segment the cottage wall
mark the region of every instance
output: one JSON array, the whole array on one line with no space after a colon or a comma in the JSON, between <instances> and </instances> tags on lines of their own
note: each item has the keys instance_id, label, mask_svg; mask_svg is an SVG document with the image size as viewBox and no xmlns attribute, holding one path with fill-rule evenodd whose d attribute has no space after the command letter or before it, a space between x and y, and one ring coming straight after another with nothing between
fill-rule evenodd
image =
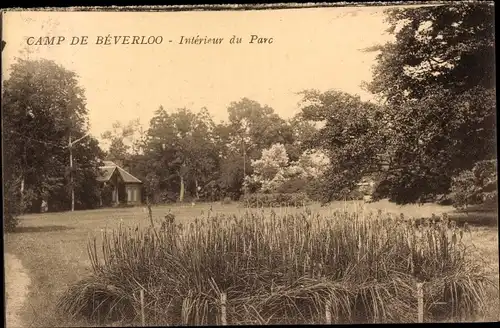
<instances>
[{"instance_id":1,"label":"cottage wall","mask_svg":"<svg viewBox=\"0 0 500 328\"><path fill-rule=\"evenodd\" d=\"M138 184L127 184L126 187L127 199L127 203L132 203L132 204L141 202L141 186Z\"/></svg>"}]
</instances>

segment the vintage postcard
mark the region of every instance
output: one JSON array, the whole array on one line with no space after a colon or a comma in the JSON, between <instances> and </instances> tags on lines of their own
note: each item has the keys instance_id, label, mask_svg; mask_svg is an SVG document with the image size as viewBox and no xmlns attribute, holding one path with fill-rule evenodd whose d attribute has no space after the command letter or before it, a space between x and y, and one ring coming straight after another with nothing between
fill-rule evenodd
<instances>
[{"instance_id":1,"label":"vintage postcard","mask_svg":"<svg viewBox=\"0 0 500 328\"><path fill-rule=\"evenodd\" d=\"M28 327L323 324L482 322L499 320L498 214L494 3L484 2L366 3L173 7L5 9L2 13L2 165L6 327Z\"/></svg>"}]
</instances>

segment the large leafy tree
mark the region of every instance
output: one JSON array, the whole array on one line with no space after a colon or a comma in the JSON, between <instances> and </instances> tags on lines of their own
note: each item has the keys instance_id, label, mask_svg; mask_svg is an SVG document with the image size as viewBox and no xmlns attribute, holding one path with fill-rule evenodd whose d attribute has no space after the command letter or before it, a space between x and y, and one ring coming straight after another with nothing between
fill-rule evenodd
<instances>
[{"instance_id":1,"label":"large leafy tree","mask_svg":"<svg viewBox=\"0 0 500 328\"><path fill-rule=\"evenodd\" d=\"M392 169L386 184L386 195L399 203L417 202L430 196L448 192L452 176L457 175L460 171L470 169L478 161L495 158L495 92L494 69L494 6L487 3L462 3L458 4L389 10L387 16L390 27L389 31L395 35L395 41L371 50L380 50L375 68L373 81L368 85L368 89L379 96L387 105L386 118L391 124L387 126L388 148L392 162Z\"/></svg>"},{"instance_id":2,"label":"large leafy tree","mask_svg":"<svg viewBox=\"0 0 500 328\"><path fill-rule=\"evenodd\" d=\"M226 156L223 156L219 182L222 189L235 198L241 195L244 178L252 173L251 161L260 158L263 150L276 143L280 143L285 145L290 148L294 139L292 128L290 124L276 114L272 108L266 105L262 105L256 101L248 98L243 98L238 101L232 102L227 109L229 119L223 130L219 129L219 132L223 131L225 136L226 144Z\"/></svg>"},{"instance_id":3,"label":"large leafy tree","mask_svg":"<svg viewBox=\"0 0 500 328\"><path fill-rule=\"evenodd\" d=\"M215 188L219 198L225 197L229 197L233 199L239 199L239 198L243 192L242 188L245 176L251 175L252 171L251 162L248 157L243 158L241 154L231 153L221 159L219 170L219 176L216 182ZM242 163L245 159L245 164Z\"/></svg>"},{"instance_id":4,"label":"large leafy tree","mask_svg":"<svg viewBox=\"0 0 500 328\"><path fill-rule=\"evenodd\" d=\"M243 135L240 140L234 125L221 122L215 126L214 134L216 146L219 152L219 156L220 160L217 174L218 178L211 183L207 191L210 199L221 199L227 197L234 199L238 199L241 195L244 176L252 173L251 162L250 158L245 154L246 148L244 147L245 143L250 144L250 138Z\"/></svg>"},{"instance_id":5,"label":"large leafy tree","mask_svg":"<svg viewBox=\"0 0 500 328\"><path fill-rule=\"evenodd\" d=\"M215 126L209 113L205 110L195 113L183 107L172 113L168 113L162 106L155 114L151 121L148 133L148 142L146 148L146 157L151 160L151 168L160 189L172 186L178 186L179 201L183 201L186 188L190 191L192 195L199 196L198 192L209 182L214 179L214 172L218 168L219 152L216 146L216 139L213 134Z\"/></svg>"},{"instance_id":6,"label":"large leafy tree","mask_svg":"<svg viewBox=\"0 0 500 328\"><path fill-rule=\"evenodd\" d=\"M462 3L460 4L431 6L412 8L392 9L388 10L386 19L390 26L388 31L395 35L395 41L371 49L379 52L373 81L369 86L370 91L380 95L391 104L403 103L410 99L422 99L434 88L450 90L457 94L479 87L487 90L494 88L494 9L491 3Z\"/></svg>"},{"instance_id":7,"label":"large leafy tree","mask_svg":"<svg viewBox=\"0 0 500 328\"><path fill-rule=\"evenodd\" d=\"M321 127L313 134L309 135L308 142L309 147L324 150L329 158L329 164L318 190L324 201L329 201L335 199L343 199L355 188L357 183L366 175L379 169L381 157L385 152L385 125L382 108L372 103L362 101L359 96L355 96L335 90L321 92L314 90L307 90L302 92L303 96L301 117L306 120L318 123Z\"/></svg>"},{"instance_id":8,"label":"large leafy tree","mask_svg":"<svg viewBox=\"0 0 500 328\"><path fill-rule=\"evenodd\" d=\"M98 173L98 168L101 164L105 154L99 146L99 142L93 137L86 137L73 146L73 168L72 172L66 163L68 160L68 153L62 154L62 161L66 161L64 167L66 168L64 176L57 176L56 181L60 181L61 185L56 188L52 186L50 180L47 184L50 191L47 198L50 211L56 211L67 210L71 201L69 185L69 174L73 174L73 180L75 196L75 209L92 209L99 206L100 200L101 187L96 180Z\"/></svg>"},{"instance_id":9,"label":"large leafy tree","mask_svg":"<svg viewBox=\"0 0 500 328\"><path fill-rule=\"evenodd\" d=\"M155 193L149 191L157 190L157 180L154 174L149 172L148 159L144 154L144 150L147 145L147 131L142 126L138 118L129 121L126 123L119 121L115 121L112 125L111 129L104 132L101 136L108 144L108 149L105 155L107 160L112 161L121 166L138 178L144 183L147 197Z\"/></svg>"},{"instance_id":10,"label":"large leafy tree","mask_svg":"<svg viewBox=\"0 0 500 328\"><path fill-rule=\"evenodd\" d=\"M262 150L267 148L276 143L289 144L293 143L293 132L289 124L275 113L271 107L262 105L255 101L247 98L243 98L236 102L232 102L228 108L229 120L229 125L231 128L231 140L239 151L252 159L258 159L261 155Z\"/></svg>"},{"instance_id":11,"label":"large leafy tree","mask_svg":"<svg viewBox=\"0 0 500 328\"><path fill-rule=\"evenodd\" d=\"M117 121L112 124L112 129L104 132L101 137L109 143L109 149L107 153L107 160L116 161L122 163L127 162L132 154L136 154L138 151L138 140L134 137L139 133L140 123L138 119L136 119L124 124L121 122Z\"/></svg>"},{"instance_id":12,"label":"large leafy tree","mask_svg":"<svg viewBox=\"0 0 500 328\"><path fill-rule=\"evenodd\" d=\"M310 149L310 145L317 131L314 121L310 121L304 118L301 111L287 121L290 127L293 132L293 143L285 145L286 149L291 161L295 161L299 159L303 152Z\"/></svg>"},{"instance_id":13,"label":"large leafy tree","mask_svg":"<svg viewBox=\"0 0 500 328\"><path fill-rule=\"evenodd\" d=\"M77 204L88 204L92 194L89 189L95 190L97 186L95 179L101 157L101 153L96 140L90 137L84 138L80 143L75 145L73 150L74 162L73 173L70 169L68 144L70 139L75 140L85 135L87 128L87 111L84 90L79 86L76 74L49 60L19 60L11 66L9 78L4 82L2 110L3 114L3 148L8 150L4 155L4 180L9 184L15 181L19 192L19 202L25 205L33 205L34 211L39 210L42 198L49 199L49 208L57 199L62 201L63 205L52 209L68 209L70 205L68 192L71 173L73 176L77 199Z\"/></svg>"}]
</instances>

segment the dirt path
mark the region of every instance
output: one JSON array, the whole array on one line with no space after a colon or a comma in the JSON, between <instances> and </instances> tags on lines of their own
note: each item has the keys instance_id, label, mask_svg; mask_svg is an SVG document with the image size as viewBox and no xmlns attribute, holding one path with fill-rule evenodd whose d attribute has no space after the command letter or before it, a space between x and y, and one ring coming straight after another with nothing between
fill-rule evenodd
<instances>
[{"instance_id":1,"label":"dirt path","mask_svg":"<svg viewBox=\"0 0 500 328\"><path fill-rule=\"evenodd\" d=\"M6 301L6 328L18 328L25 327L22 322L20 315L24 302L28 294L28 288L30 284L30 278L26 269L22 265L21 261L14 255L6 253L5 256L5 279Z\"/></svg>"}]
</instances>

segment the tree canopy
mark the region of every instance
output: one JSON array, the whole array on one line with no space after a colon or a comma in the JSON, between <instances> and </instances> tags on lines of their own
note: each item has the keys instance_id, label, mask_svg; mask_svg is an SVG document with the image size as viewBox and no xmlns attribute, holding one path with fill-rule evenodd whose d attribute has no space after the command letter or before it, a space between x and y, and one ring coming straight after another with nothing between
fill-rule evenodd
<instances>
[{"instance_id":1,"label":"tree canopy","mask_svg":"<svg viewBox=\"0 0 500 328\"><path fill-rule=\"evenodd\" d=\"M169 114L164 108L160 107L152 118L148 132L148 140L146 148L146 155L151 162L151 168L165 185L167 183L179 186L179 199L183 201L186 183L193 196L197 194L202 185L214 179L213 172L218 167L219 153L216 148L216 139L213 135L215 124L206 110L195 113L188 109L182 108Z\"/></svg>"},{"instance_id":2,"label":"tree canopy","mask_svg":"<svg viewBox=\"0 0 500 328\"><path fill-rule=\"evenodd\" d=\"M50 60L27 60L19 59L11 68L10 77L4 82L3 95L3 141L4 157L4 180L7 184L17 180L14 189L18 189L26 205L33 205L35 212L43 199L49 199L49 206L61 206L67 209L70 205L67 191L70 175L68 146L70 135L74 140L85 135L87 127L87 111L84 90L79 86L76 74ZM77 195L77 205L81 208L90 205L96 186L88 183L85 177L96 176L98 164L103 155L95 138L87 137L73 147L75 162L74 161L75 183L80 191Z\"/></svg>"},{"instance_id":3,"label":"tree canopy","mask_svg":"<svg viewBox=\"0 0 500 328\"><path fill-rule=\"evenodd\" d=\"M494 74L495 70L494 55L494 8L492 4L476 2L413 8L391 9L387 11L387 21L391 27L387 30L395 36L395 41L372 49L380 52L377 58L373 81L369 85L370 91L381 96L390 104L401 104L411 99L416 100L424 98L430 93L437 93L444 89L457 94L477 88L487 90L495 87Z\"/></svg>"},{"instance_id":4,"label":"tree canopy","mask_svg":"<svg viewBox=\"0 0 500 328\"><path fill-rule=\"evenodd\" d=\"M494 43L494 6L486 3L463 3L459 4L413 8L395 9L387 11L387 20L390 25L389 31L395 35L395 41L372 49L379 51L372 81L367 88L385 103L385 120L390 123L387 127L387 149L391 158L393 169L387 180L387 196L398 202L416 202L433 195L447 193L453 176L464 170L471 169L476 162L496 157L495 122Z\"/></svg>"},{"instance_id":5,"label":"tree canopy","mask_svg":"<svg viewBox=\"0 0 500 328\"><path fill-rule=\"evenodd\" d=\"M329 156L330 164L325 174L322 185L324 200L343 199L353 190L358 182L367 174L377 169L381 157L385 152L385 141L383 113L380 107L372 103L362 101L359 96L355 96L335 90L324 92L313 90L303 91L302 111L301 115L304 119L316 122L322 125L308 142L309 147L324 149Z\"/></svg>"}]
</instances>

